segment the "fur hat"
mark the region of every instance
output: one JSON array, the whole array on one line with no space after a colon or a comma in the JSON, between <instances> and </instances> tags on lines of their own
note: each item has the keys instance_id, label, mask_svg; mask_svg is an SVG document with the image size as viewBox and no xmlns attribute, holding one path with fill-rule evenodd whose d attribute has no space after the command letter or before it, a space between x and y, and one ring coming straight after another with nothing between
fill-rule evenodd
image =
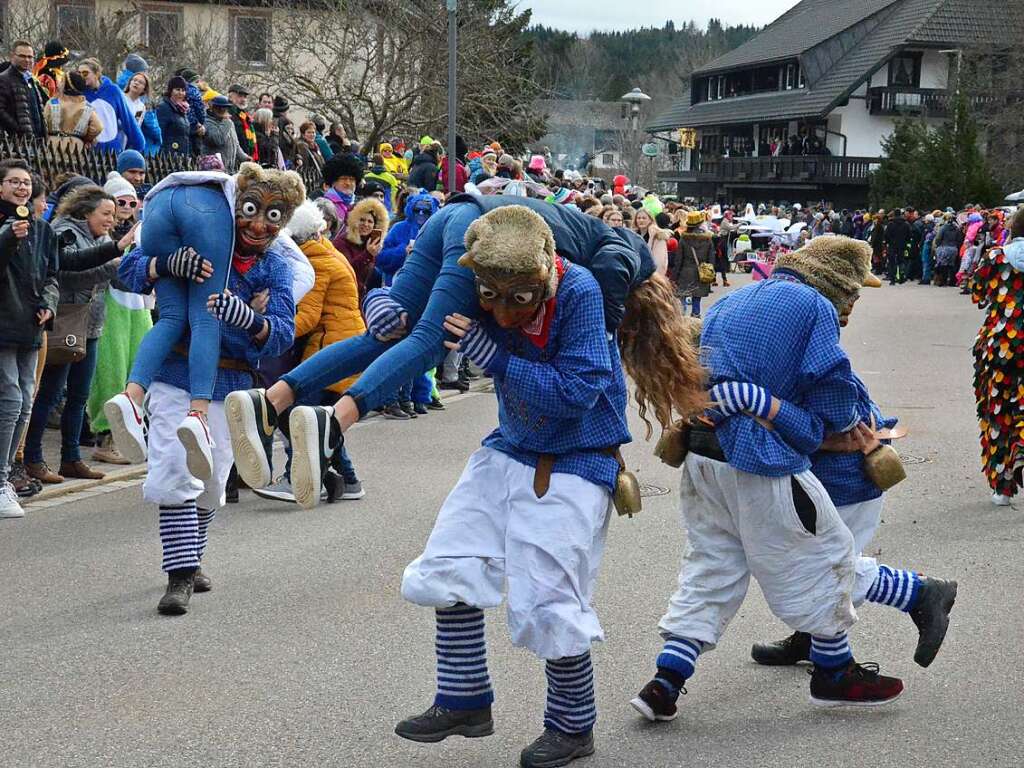
<instances>
[{"instance_id":1,"label":"fur hat","mask_svg":"<svg viewBox=\"0 0 1024 768\"><path fill-rule=\"evenodd\" d=\"M335 155L324 164L322 173L324 186L332 186L341 176L350 176L355 179L357 187L363 176L363 167L356 157L348 153L340 153Z\"/></svg>"},{"instance_id":2,"label":"fur hat","mask_svg":"<svg viewBox=\"0 0 1024 768\"><path fill-rule=\"evenodd\" d=\"M519 274L534 274L543 271L548 278L548 288L545 298L554 295L558 281L557 271L554 267L555 245L551 229L540 215L525 206L514 205L495 208L472 223L466 232L465 239L466 252L459 260L459 265L473 269L480 268Z\"/></svg>"},{"instance_id":3,"label":"fur hat","mask_svg":"<svg viewBox=\"0 0 1024 768\"><path fill-rule=\"evenodd\" d=\"M779 256L776 262L776 268L784 268L800 274L808 284L836 306L837 310L842 310L851 296L857 293L861 287L878 287L880 283L870 270L872 248L868 243L843 236L821 236L811 240L799 250Z\"/></svg>"},{"instance_id":4,"label":"fur hat","mask_svg":"<svg viewBox=\"0 0 1024 768\"><path fill-rule=\"evenodd\" d=\"M295 210L306 198L306 192L304 184L299 174L294 171L282 171L275 169L265 169L256 163L243 162L236 176L236 193L240 194L250 187L260 183L273 188L281 193L288 208L285 212L282 223L286 226Z\"/></svg>"},{"instance_id":5,"label":"fur hat","mask_svg":"<svg viewBox=\"0 0 1024 768\"><path fill-rule=\"evenodd\" d=\"M106 182L103 187L104 192L114 197L131 197L137 199L138 195L133 185L125 179L116 171L112 171L108 173Z\"/></svg>"},{"instance_id":6,"label":"fur hat","mask_svg":"<svg viewBox=\"0 0 1024 768\"><path fill-rule=\"evenodd\" d=\"M327 227L327 223L319 206L311 200L305 200L294 212L289 222L286 232L296 243L300 245L317 237Z\"/></svg>"},{"instance_id":7,"label":"fur hat","mask_svg":"<svg viewBox=\"0 0 1024 768\"><path fill-rule=\"evenodd\" d=\"M381 243L386 236L389 228L390 217L383 203L374 197L364 197L355 204L346 217L347 228L346 239L350 242L357 245L361 243L358 233L356 223L359 217L367 213L373 216L375 223L375 228L381 230Z\"/></svg>"}]
</instances>

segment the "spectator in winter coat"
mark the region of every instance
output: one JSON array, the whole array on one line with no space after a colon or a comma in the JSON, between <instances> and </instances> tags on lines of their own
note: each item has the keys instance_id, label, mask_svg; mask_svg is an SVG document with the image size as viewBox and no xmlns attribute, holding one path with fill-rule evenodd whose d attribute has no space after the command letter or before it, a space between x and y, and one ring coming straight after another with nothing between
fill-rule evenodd
<instances>
[{"instance_id":1,"label":"spectator in winter coat","mask_svg":"<svg viewBox=\"0 0 1024 768\"><path fill-rule=\"evenodd\" d=\"M190 106L187 100L187 83L181 76L175 76L169 79L163 101L158 105L156 112L162 137L164 151L180 154L191 154L191 133L189 121Z\"/></svg>"},{"instance_id":2,"label":"spectator in winter coat","mask_svg":"<svg viewBox=\"0 0 1024 768\"><path fill-rule=\"evenodd\" d=\"M389 227L389 216L382 202L372 197L367 197L356 203L349 214L348 228L345 236L336 239L335 244L339 251L346 257L353 268L356 275L361 302L374 269L376 259L380 252Z\"/></svg>"},{"instance_id":3,"label":"spectator in winter coat","mask_svg":"<svg viewBox=\"0 0 1024 768\"><path fill-rule=\"evenodd\" d=\"M396 154L393 145L387 141L379 145L379 152L382 164L391 175L400 181L404 181L408 178L409 168L404 158Z\"/></svg>"},{"instance_id":4,"label":"spectator in winter coat","mask_svg":"<svg viewBox=\"0 0 1024 768\"><path fill-rule=\"evenodd\" d=\"M30 43L18 40L13 43L10 52L10 66L0 73L0 134L43 137L47 134L43 119L43 105L47 95L42 87L36 82L31 73L35 59L34 50Z\"/></svg>"},{"instance_id":5,"label":"spectator in winter coat","mask_svg":"<svg viewBox=\"0 0 1024 768\"><path fill-rule=\"evenodd\" d=\"M197 151L200 146L199 140L205 135L206 105L198 87L199 75L195 71L188 68L183 68L174 73L184 79L186 83L186 98L189 108L188 116L190 132L190 146Z\"/></svg>"},{"instance_id":6,"label":"spectator in winter coat","mask_svg":"<svg viewBox=\"0 0 1024 768\"><path fill-rule=\"evenodd\" d=\"M144 71L133 72L127 69L118 75L118 85L123 89L129 109L140 128L146 141L145 155L150 156L159 153L162 143L162 136L157 118L154 110L148 108L151 86L148 72Z\"/></svg>"},{"instance_id":7,"label":"spectator in winter coat","mask_svg":"<svg viewBox=\"0 0 1024 768\"><path fill-rule=\"evenodd\" d=\"M69 139L90 148L103 131L103 125L92 105L88 103L84 95L85 81L77 72L69 72L64 75L63 93L49 100L45 106L43 115L48 134L62 143Z\"/></svg>"},{"instance_id":8,"label":"spectator in winter coat","mask_svg":"<svg viewBox=\"0 0 1024 768\"><path fill-rule=\"evenodd\" d=\"M251 161L251 157L243 151L239 145L235 127L229 112L231 105L227 97L218 95L211 100L209 104L206 123L206 131L202 141L203 149L203 154L212 155L219 154L225 170L229 174L235 173L240 163L244 161Z\"/></svg>"},{"instance_id":9,"label":"spectator in winter coat","mask_svg":"<svg viewBox=\"0 0 1024 768\"><path fill-rule=\"evenodd\" d=\"M323 181L324 197L334 204L340 224L340 229L333 241L337 248L347 232L347 217L355 202L355 192L363 177L363 168L351 153L338 153L325 164L323 170Z\"/></svg>"},{"instance_id":10,"label":"spectator in winter coat","mask_svg":"<svg viewBox=\"0 0 1024 768\"><path fill-rule=\"evenodd\" d=\"M296 155L299 166L314 170L320 175L326 160L317 141L317 132L316 125L311 121L305 121L299 127L299 134L295 141Z\"/></svg>"},{"instance_id":11,"label":"spectator in winter coat","mask_svg":"<svg viewBox=\"0 0 1024 768\"><path fill-rule=\"evenodd\" d=\"M438 151L431 145L414 156L409 170L408 185L415 188L420 188L432 191L437 188L439 171L438 166Z\"/></svg>"},{"instance_id":12,"label":"spectator in winter coat","mask_svg":"<svg viewBox=\"0 0 1024 768\"><path fill-rule=\"evenodd\" d=\"M890 285L906 282L907 277L903 269L904 265L905 252L911 240L912 234L911 227L905 218L902 210L897 210L894 217L887 226L885 232L885 240L887 251L887 275Z\"/></svg>"},{"instance_id":13,"label":"spectator in winter coat","mask_svg":"<svg viewBox=\"0 0 1024 768\"><path fill-rule=\"evenodd\" d=\"M256 137L256 155L259 159L259 163L262 167L281 170L285 168L284 158L280 150L280 129L270 109L260 108L254 115L253 127Z\"/></svg>"},{"instance_id":14,"label":"spectator in winter coat","mask_svg":"<svg viewBox=\"0 0 1024 768\"><path fill-rule=\"evenodd\" d=\"M438 201L425 191L421 190L419 192L409 195L404 205L404 218L391 226L380 253L377 258L376 265L382 276L382 285L390 286L395 275L403 265L406 257L411 250L420 228L439 208Z\"/></svg>"},{"instance_id":15,"label":"spectator in winter coat","mask_svg":"<svg viewBox=\"0 0 1024 768\"><path fill-rule=\"evenodd\" d=\"M386 192L384 202L389 214L394 214L396 210L394 204L398 194L400 183L398 179L387 170L381 155L375 154L372 159L372 164L370 170L364 174L364 182L374 181L382 186Z\"/></svg>"},{"instance_id":16,"label":"spectator in winter coat","mask_svg":"<svg viewBox=\"0 0 1024 768\"><path fill-rule=\"evenodd\" d=\"M111 150L119 152L126 147L141 152L145 151L146 141L140 128L130 109L124 93L107 77L102 74L102 67L96 58L86 58L79 62L78 71L85 81L85 97L97 112L103 125L103 130L97 139L97 148L101 150Z\"/></svg>"},{"instance_id":17,"label":"spectator in winter coat","mask_svg":"<svg viewBox=\"0 0 1024 768\"><path fill-rule=\"evenodd\" d=\"M232 84L228 90L228 98L231 103L230 111L231 119L234 125L240 148L255 161L260 161L256 152L256 135L252 125L252 118L247 110L248 91L241 84Z\"/></svg>"}]
</instances>

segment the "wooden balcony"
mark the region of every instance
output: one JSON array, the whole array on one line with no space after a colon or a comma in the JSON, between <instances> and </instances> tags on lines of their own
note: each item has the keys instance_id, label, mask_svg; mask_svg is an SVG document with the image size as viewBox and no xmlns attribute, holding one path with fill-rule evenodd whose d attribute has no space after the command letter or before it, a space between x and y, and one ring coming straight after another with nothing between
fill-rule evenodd
<instances>
[{"instance_id":1,"label":"wooden balcony","mask_svg":"<svg viewBox=\"0 0 1024 768\"><path fill-rule=\"evenodd\" d=\"M880 116L892 116L915 115L938 118L943 118L949 115L951 96L947 89L930 89L905 86L870 87L867 98L870 114Z\"/></svg>"},{"instance_id":2,"label":"wooden balcony","mask_svg":"<svg viewBox=\"0 0 1024 768\"><path fill-rule=\"evenodd\" d=\"M736 187L816 187L822 185L838 185L867 186L870 170L880 162L880 158L872 157L815 156L729 158L703 158L698 161L696 169L684 171L676 170L658 172L658 181L673 182L701 182Z\"/></svg>"}]
</instances>

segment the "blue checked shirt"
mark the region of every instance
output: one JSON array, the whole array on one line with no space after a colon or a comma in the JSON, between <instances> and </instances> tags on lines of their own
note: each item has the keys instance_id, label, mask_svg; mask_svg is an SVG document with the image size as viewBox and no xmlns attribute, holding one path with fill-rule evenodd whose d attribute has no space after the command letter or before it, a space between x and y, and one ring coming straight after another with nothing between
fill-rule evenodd
<instances>
[{"instance_id":1,"label":"blue checked shirt","mask_svg":"<svg viewBox=\"0 0 1024 768\"><path fill-rule=\"evenodd\" d=\"M233 269L229 272L228 289L248 304L255 293L269 288L269 301L264 315L270 326L269 336L259 348L245 330L221 322L220 357L247 361L253 369L259 368L260 359L280 356L294 344L294 324L295 310L292 269L289 259L276 251L272 245L244 276ZM131 292L146 293L155 287L159 293L159 279L155 284L148 279L149 258L141 248L135 248L122 259L118 276ZM172 351L154 379L186 391L189 389L189 372L187 359ZM246 372L219 368L214 391L214 400L221 401L232 391L253 386L251 375Z\"/></svg>"},{"instance_id":2,"label":"blue checked shirt","mask_svg":"<svg viewBox=\"0 0 1024 768\"><path fill-rule=\"evenodd\" d=\"M482 441L484 446L500 451L533 468L540 452L557 456L552 472L572 474L613 491L619 467L615 458L600 454L600 450L631 442L626 420L626 387L616 341L606 333L602 291L588 270L570 264L560 283L548 340L541 350L522 331L504 331L487 316L482 321L489 336L497 342L499 349L487 370L493 377L499 405L499 427Z\"/></svg>"},{"instance_id":3,"label":"blue checked shirt","mask_svg":"<svg viewBox=\"0 0 1024 768\"><path fill-rule=\"evenodd\" d=\"M713 305L703 323L701 342L711 385L724 380L753 382L784 402L775 420L776 430L767 430L746 414L716 418L716 434L729 463L737 469L762 476L781 477L810 469L809 455L818 449L825 433L849 431L858 421L858 392L848 358L839 345L838 315L831 303L810 287L788 279L771 279L747 285ZM788 443L780 436L781 431L804 436L803 442Z\"/></svg>"}]
</instances>

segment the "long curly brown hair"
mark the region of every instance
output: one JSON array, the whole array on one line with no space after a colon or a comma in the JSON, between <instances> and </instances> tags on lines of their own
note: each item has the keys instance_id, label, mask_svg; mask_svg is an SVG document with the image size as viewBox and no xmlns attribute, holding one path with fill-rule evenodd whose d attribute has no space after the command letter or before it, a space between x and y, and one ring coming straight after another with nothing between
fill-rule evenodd
<instances>
[{"instance_id":1,"label":"long curly brown hair","mask_svg":"<svg viewBox=\"0 0 1024 768\"><path fill-rule=\"evenodd\" d=\"M619 346L624 367L635 383L635 399L639 407L639 414L647 426L646 439L652 436L652 424L648 416L649 410L663 429L669 428L677 418L689 418L702 412L709 405L705 385L706 373L700 364L698 344L694 343L693 328L683 315L679 301L668 278L655 274L631 292L626 302L624 318L619 330Z\"/></svg>"}]
</instances>

